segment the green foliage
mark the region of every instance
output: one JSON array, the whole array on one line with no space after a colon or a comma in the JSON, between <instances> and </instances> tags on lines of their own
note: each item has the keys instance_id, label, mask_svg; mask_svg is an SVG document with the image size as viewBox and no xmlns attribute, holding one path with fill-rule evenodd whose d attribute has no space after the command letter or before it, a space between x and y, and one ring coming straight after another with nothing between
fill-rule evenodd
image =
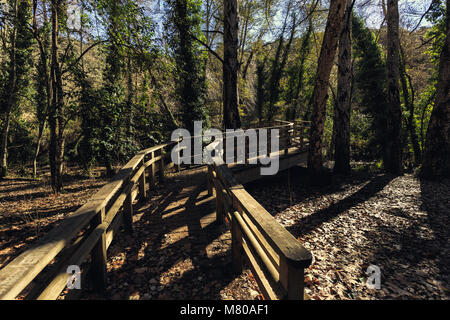
<instances>
[{"instance_id":1,"label":"green foliage","mask_svg":"<svg viewBox=\"0 0 450 320\"><path fill-rule=\"evenodd\" d=\"M200 120L204 121L204 127L209 126L209 117L205 106L207 90L205 67L207 56L203 51L196 39L204 40L204 36L201 30L202 23L201 0L168 0L168 12L169 22L166 27L168 28L170 36L168 40L176 63L176 73L175 78L177 95L176 98L180 103L182 107L182 112L181 116L184 127L191 131L193 130L193 122Z\"/></svg>"},{"instance_id":2,"label":"green foliage","mask_svg":"<svg viewBox=\"0 0 450 320\"><path fill-rule=\"evenodd\" d=\"M368 119L371 124L371 130L373 133L369 144L377 146L378 152L373 156L380 156L380 152L385 140L386 126L386 109L387 105L386 90L386 74L385 63L382 58L382 53L380 48L377 43L373 34L368 28L364 26L363 21L358 17L353 15L352 22L353 52L356 59L355 76L355 82L356 92L353 100L362 107L362 111L368 115Z\"/></svg>"},{"instance_id":3,"label":"green foliage","mask_svg":"<svg viewBox=\"0 0 450 320\"><path fill-rule=\"evenodd\" d=\"M302 36L300 49L294 63L287 69L288 84L284 94L286 103L289 107L286 115L287 119L296 119L299 113L299 108L302 103L306 103L307 99L302 99L301 93L308 91L304 88L305 76L305 71L307 70L306 59L307 59L311 49L311 39L313 30L311 21L304 35Z\"/></svg>"},{"instance_id":4,"label":"green foliage","mask_svg":"<svg viewBox=\"0 0 450 320\"><path fill-rule=\"evenodd\" d=\"M13 116L11 120L10 126L9 137L10 143L8 147L8 161L13 164L19 164L28 163L33 160L35 142L34 141L32 133L33 126L30 122L20 119L16 116Z\"/></svg>"},{"instance_id":5,"label":"green foliage","mask_svg":"<svg viewBox=\"0 0 450 320\"><path fill-rule=\"evenodd\" d=\"M10 112L4 109L9 103L10 97L13 97L11 109L18 103L20 97L28 87L29 79L28 74L32 65L32 52L33 38L29 26L31 19L31 5L29 0L17 1L17 13L14 7L15 1L8 1L8 15L9 19L7 21L8 43L2 47L5 51L6 59L2 59L1 63L0 84L0 112Z\"/></svg>"}]
</instances>

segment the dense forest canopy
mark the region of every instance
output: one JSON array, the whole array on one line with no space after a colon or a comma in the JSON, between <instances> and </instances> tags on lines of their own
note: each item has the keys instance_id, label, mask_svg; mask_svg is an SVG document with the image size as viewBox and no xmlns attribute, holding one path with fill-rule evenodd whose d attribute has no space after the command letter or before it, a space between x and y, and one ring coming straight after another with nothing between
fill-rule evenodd
<instances>
[{"instance_id":1,"label":"dense forest canopy","mask_svg":"<svg viewBox=\"0 0 450 320\"><path fill-rule=\"evenodd\" d=\"M67 164L77 164L89 174L94 165L104 166L109 174L139 150L168 140L173 129L180 127L192 130L194 120L202 120L205 127L231 128L246 127L275 119L296 119L311 120L309 167L319 171L325 160L335 160L335 170L344 173L350 171L350 160L375 161L393 174L420 167L426 176L449 175L449 5L449 1L343 0L171 0L146 1L110 0L2 0L0 6L0 138L1 177L8 174L8 168L37 177L37 167L50 171L53 190L60 191L63 187L63 173Z\"/></svg>"}]
</instances>

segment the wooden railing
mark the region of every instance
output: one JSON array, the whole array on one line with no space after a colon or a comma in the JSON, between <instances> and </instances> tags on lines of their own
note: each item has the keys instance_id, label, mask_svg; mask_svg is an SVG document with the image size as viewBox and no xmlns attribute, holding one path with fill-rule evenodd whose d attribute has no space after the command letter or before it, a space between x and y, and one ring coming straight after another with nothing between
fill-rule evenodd
<instances>
[{"instance_id":1,"label":"wooden railing","mask_svg":"<svg viewBox=\"0 0 450 320\"><path fill-rule=\"evenodd\" d=\"M246 257L265 299L277 299L281 298L294 299L303 299L307 297L304 291L304 269L311 265L312 255L252 197L236 179L232 170L233 164L221 164L214 163L208 166L208 180L210 194L213 186L216 194L216 220L218 224L226 221L230 228L232 236L232 249L233 267L236 272L242 272L243 258ZM280 150L278 154L273 156L281 156L287 153L292 146L301 151L306 147L304 138L308 122L282 124L282 126L270 127L280 129ZM249 156L247 152L245 162L248 163Z\"/></svg>"},{"instance_id":2,"label":"wooden railing","mask_svg":"<svg viewBox=\"0 0 450 320\"><path fill-rule=\"evenodd\" d=\"M32 299L56 299L66 287L70 275L67 271L68 266L76 265L80 266L85 262L85 267L89 269L91 282L94 288L101 292L106 290L106 268L107 250L119 226L123 225L127 232L132 232L133 201L138 195L142 199L146 198L147 184L151 187L160 179L164 178L165 167L173 166L172 162L165 163L165 157L171 153L166 150L176 142L172 142L153 147L140 152L135 156L105 185L81 207L62 221L60 225L51 230L44 238L31 248L24 252L0 270L0 299L14 299L20 294L21 298Z\"/></svg>"},{"instance_id":3,"label":"wooden railing","mask_svg":"<svg viewBox=\"0 0 450 320\"><path fill-rule=\"evenodd\" d=\"M0 270L0 299L56 299L65 289L69 279L68 266L80 266L82 270L83 287L87 282L83 277L88 273L93 288L100 292L106 291L107 251L119 227L123 226L130 234L133 230L133 202L137 196L145 200L147 192L147 184L151 187L164 178L164 170L175 165L172 161L166 161L171 154L170 149L180 141L162 144L142 151L135 156L105 185L80 208L63 219L59 226L54 228L32 247L21 254ZM210 188L214 184L216 190L217 206L217 221L222 221L227 217L232 226L233 244L233 259L236 272L242 267L241 248L249 259L257 280L266 297L273 299L284 296L294 299L303 299L303 269L311 263L311 255L288 232L271 217L269 213L238 184L227 166L208 165ZM280 125L264 129L280 129L280 150L286 153L293 147L301 150L305 143L305 123L284 122ZM247 150L245 160L247 164L250 156ZM273 279L265 276L267 269Z\"/></svg>"}]
</instances>

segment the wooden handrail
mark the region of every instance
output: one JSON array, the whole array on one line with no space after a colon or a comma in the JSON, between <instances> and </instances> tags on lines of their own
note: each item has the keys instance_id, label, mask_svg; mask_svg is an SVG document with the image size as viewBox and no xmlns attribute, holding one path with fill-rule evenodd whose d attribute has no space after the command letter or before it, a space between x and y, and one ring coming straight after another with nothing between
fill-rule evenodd
<instances>
[{"instance_id":1,"label":"wooden handrail","mask_svg":"<svg viewBox=\"0 0 450 320\"><path fill-rule=\"evenodd\" d=\"M275 299L281 296L290 299L301 299L305 298L304 289L304 269L310 265L312 260L311 253L307 250L283 227L254 199L236 179L229 165L224 164L219 165L215 162L208 166L208 184L211 194L213 185L216 191L216 219L220 224L226 216L231 220L233 263L235 271L239 271L242 267L241 254L243 250L247 257L256 279L266 299ZM287 145L294 145L294 139L303 135L295 133L294 124L288 121L288 126L294 130L286 135Z\"/></svg>"},{"instance_id":2,"label":"wooden handrail","mask_svg":"<svg viewBox=\"0 0 450 320\"><path fill-rule=\"evenodd\" d=\"M69 276L66 272L68 265L81 265L90 255L91 259L89 266L94 275L96 290L106 290L106 260L107 250L118 227L122 224L127 232L132 232L133 201L136 195L146 198L146 172L148 172L150 187L155 186L157 172L161 181L164 177L165 159L170 153L164 154L164 150L178 143L175 141L148 148L139 152L106 184L91 197L85 204L62 220L59 226L55 227L33 246L21 254L0 270L0 299L14 299L39 276L46 276L43 284L35 285L27 295L41 299L56 299L64 289ZM255 263L260 259L271 272L274 279L281 284L289 298L299 298L300 284L303 295L302 283L294 283L293 279L300 279L299 273L311 263L311 255L254 199L246 192L242 185L238 184L227 166L214 166L208 166L209 193L215 186L218 204L217 213L218 221L227 216L232 220L234 243L233 255L238 255L241 247L246 252L249 259ZM279 128L287 133L282 135L286 143L283 149L295 144L296 135L294 123L257 129ZM273 290L267 287L267 282L260 273L260 266L254 265L261 286L268 297L275 298ZM169 162L169 166L174 166L173 162ZM245 157L249 157L247 149Z\"/></svg>"},{"instance_id":3,"label":"wooden handrail","mask_svg":"<svg viewBox=\"0 0 450 320\"><path fill-rule=\"evenodd\" d=\"M140 151L105 185L92 196L85 204L62 220L61 224L53 229L32 247L21 254L0 270L0 299L14 299L63 251L70 249L76 236L83 231L82 242L75 254L66 259L69 264L61 264L66 267L71 264L81 264L89 255L93 256L93 262L105 264L94 269L106 269L105 257L95 258L93 251L97 245L101 250L96 250L98 254L105 254L111 239L106 244L107 231L111 236L110 228L117 214L127 201L131 203L133 190L139 181L144 181L147 167L151 168L151 180L153 184L156 172L160 171L160 175L163 176L164 160L162 150L171 146L177 142L169 142ZM59 271L39 297L44 298L56 298L65 287L65 279L69 276ZM151 159L145 162L145 157L151 155ZM93 229L85 230L88 226L93 224ZM157 157L153 156L157 152L161 153ZM128 221L124 221L125 226Z\"/></svg>"}]
</instances>

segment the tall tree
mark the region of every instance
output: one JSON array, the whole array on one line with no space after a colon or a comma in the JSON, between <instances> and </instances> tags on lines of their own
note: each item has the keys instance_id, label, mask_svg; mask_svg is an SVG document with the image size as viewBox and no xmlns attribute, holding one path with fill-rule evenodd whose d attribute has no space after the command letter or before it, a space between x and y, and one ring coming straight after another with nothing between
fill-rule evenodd
<instances>
[{"instance_id":1,"label":"tall tree","mask_svg":"<svg viewBox=\"0 0 450 320\"><path fill-rule=\"evenodd\" d=\"M206 55L199 46L197 39L204 43L204 36L201 30L202 21L201 16L201 1L197 0L169 0L170 40L170 44L173 49L176 67L176 87L177 99L180 103L182 108L181 115L183 125L192 132L194 121L210 121L205 107L206 90L207 88L205 71Z\"/></svg>"},{"instance_id":2,"label":"tall tree","mask_svg":"<svg viewBox=\"0 0 450 320\"><path fill-rule=\"evenodd\" d=\"M371 135L369 136L371 145L375 147L376 152L375 156L382 156L386 139L386 110L387 106L386 89L386 69L382 51L373 32L368 28L364 26L363 20L355 15L352 16L352 39L353 49L352 53L355 58L355 78L354 82L355 92L363 111L369 118Z\"/></svg>"},{"instance_id":3,"label":"tall tree","mask_svg":"<svg viewBox=\"0 0 450 320\"><path fill-rule=\"evenodd\" d=\"M400 75L400 54L399 31L399 23L398 0L388 0L386 13L387 29L387 50L386 65L387 87L387 128L384 155L384 165L386 171L395 174L401 174L402 170L401 124L402 114L401 108L400 99L399 79Z\"/></svg>"},{"instance_id":4,"label":"tall tree","mask_svg":"<svg viewBox=\"0 0 450 320\"><path fill-rule=\"evenodd\" d=\"M269 121L273 120L276 113L275 105L278 101L280 92L280 83L289 54L290 50L295 34L297 24L296 21L296 17L295 13L290 14L290 10L291 2L289 2L284 23L280 37L278 41L278 45L276 51L275 57L272 63L268 85L268 113L267 117ZM287 27L289 15L292 19L290 33L288 39L286 44L284 38L284 32Z\"/></svg>"},{"instance_id":5,"label":"tall tree","mask_svg":"<svg viewBox=\"0 0 450 320\"><path fill-rule=\"evenodd\" d=\"M46 1L41 1L42 15L42 25L39 27L37 23L38 0L33 0L33 13L32 24L33 36L37 43L39 50L39 57L37 65L35 77L36 93L35 97L36 115L38 122L38 135L33 160L33 175L36 179L37 173L37 159L40 151L40 147L44 131L47 118L47 113L50 108L52 94L51 93L50 72L49 63L50 41L50 33L51 25L48 19Z\"/></svg>"},{"instance_id":6,"label":"tall tree","mask_svg":"<svg viewBox=\"0 0 450 320\"><path fill-rule=\"evenodd\" d=\"M6 30L6 38L2 40L6 55L6 59L2 61L2 68L6 72L1 75L0 92L0 108L2 119L2 124L0 136L0 178L6 176L8 164L7 162L8 142L8 137L12 111L17 105L20 100L20 96L28 85L28 73L30 69L31 61L32 34L29 28L31 21L31 4L29 0L9 0L6 4L6 24L4 27Z\"/></svg>"},{"instance_id":7,"label":"tall tree","mask_svg":"<svg viewBox=\"0 0 450 320\"><path fill-rule=\"evenodd\" d=\"M410 140L413 148L414 158L414 162L415 166L419 165L421 161L421 151L418 136L416 130L416 126L414 117L415 109L415 91L412 82L411 76L407 73L406 68L405 55L402 47L400 46L401 59L400 60L400 81L402 89L402 93L405 107L409 112L406 126L408 131Z\"/></svg>"},{"instance_id":8,"label":"tall tree","mask_svg":"<svg viewBox=\"0 0 450 320\"><path fill-rule=\"evenodd\" d=\"M238 76L240 67L238 60L238 46L239 48L238 37L239 26L238 17L238 7L237 0L223 0L224 14L224 23L223 36L224 46L223 69L223 111L224 127L226 128L235 129L240 128L241 124L239 113Z\"/></svg>"},{"instance_id":9,"label":"tall tree","mask_svg":"<svg viewBox=\"0 0 450 320\"><path fill-rule=\"evenodd\" d=\"M428 127L422 167L422 174L427 177L450 177L450 0L446 0L446 14L445 18L446 24L446 32L444 45L440 57L438 81L436 88L436 92L433 109Z\"/></svg>"},{"instance_id":10,"label":"tall tree","mask_svg":"<svg viewBox=\"0 0 450 320\"><path fill-rule=\"evenodd\" d=\"M328 97L329 79L336 51L338 37L334 35L340 34L347 1L345 0L331 0L325 32L319 57L314 89L313 95L311 100L312 110L308 162L308 168L314 171L321 171L323 167L322 150L322 139L326 114L326 109Z\"/></svg>"},{"instance_id":11,"label":"tall tree","mask_svg":"<svg viewBox=\"0 0 450 320\"><path fill-rule=\"evenodd\" d=\"M305 33L302 37L301 45L296 62L292 67L288 69L288 89L286 93L286 102L289 106L286 112L287 119L293 120L298 117L300 94L304 84L304 77L306 66L306 61L308 56L310 52L311 45L311 41L313 30L312 19L308 18L309 24Z\"/></svg>"},{"instance_id":12,"label":"tall tree","mask_svg":"<svg viewBox=\"0 0 450 320\"><path fill-rule=\"evenodd\" d=\"M123 116L125 112L124 107L126 103L125 98L125 89L123 84L124 76L124 55L123 48L120 44L121 32L120 20L123 19L122 12L123 4L118 1L107 1L105 8L107 19L107 41L105 49L106 56L105 65L103 71L103 85L101 89L101 94L102 98L99 107L99 115L101 124L100 129L100 152L103 154L102 159L105 166L108 176L112 176L115 172L113 168L113 156L118 154L117 145L120 139L121 133L121 120L126 118Z\"/></svg>"},{"instance_id":13,"label":"tall tree","mask_svg":"<svg viewBox=\"0 0 450 320\"><path fill-rule=\"evenodd\" d=\"M60 33L59 24L64 14L64 0L51 0L51 22L52 26L51 37L51 67L50 78L52 89L52 98L50 107L48 113L48 119L50 132L49 158L51 174L51 181L52 187L55 192L59 192L63 187L62 177L63 171L64 143L65 145L64 129L65 123L63 114L64 102L64 93L59 53L60 53L59 44Z\"/></svg>"},{"instance_id":14,"label":"tall tree","mask_svg":"<svg viewBox=\"0 0 450 320\"><path fill-rule=\"evenodd\" d=\"M352 14L353 0L347 0L347 6L344 18L344 24L340 35L339 42L338 76L337 100L335 105L334 124L335 131L334 142L334 156L335 162L334 167L334 171L340 173L349 173L351 169L350 164L350 113L351 103L352 81L352 65L351 42L351 29L352 23L351 16Z\"/></svg>"}]
</instances>

